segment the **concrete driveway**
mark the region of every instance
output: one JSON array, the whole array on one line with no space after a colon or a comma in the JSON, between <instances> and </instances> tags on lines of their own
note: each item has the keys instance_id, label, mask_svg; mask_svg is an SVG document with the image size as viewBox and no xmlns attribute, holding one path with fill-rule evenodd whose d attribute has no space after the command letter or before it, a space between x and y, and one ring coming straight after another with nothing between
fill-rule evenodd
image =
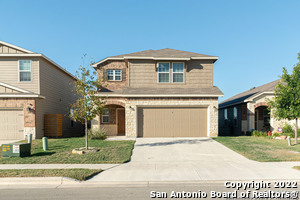
<instances>
[{"instance_id":1,"label":"concrete driveway","mask_svg":"<svg viewBox=\"0 0 300 200\"><path fill-rule=\"evenodd\" d=\"M291 168L292 166L299 165L300 167L300 162L264 163L249 160L235 152L209 138L137 138L131 161L129 163L118 165L101 173L88 181L93 182L99 182L146 181L188 181L211 180L245 180L278 179L300 179L300 172Z\"/></svg>"}]
</instances>

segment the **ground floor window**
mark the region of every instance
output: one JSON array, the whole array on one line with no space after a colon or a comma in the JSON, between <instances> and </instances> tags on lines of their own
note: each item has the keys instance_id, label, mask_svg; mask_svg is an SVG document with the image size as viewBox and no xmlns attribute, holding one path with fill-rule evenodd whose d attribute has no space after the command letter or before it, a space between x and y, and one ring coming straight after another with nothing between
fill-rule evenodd
<instances>
[{"instance_id":1,"label":"ground floor window","mask_svg":"<svg viewBox=\"0 0 300 200\"><path fill-rule=\"evenodd\" d=\"M102 119L102 123L109 123L109 110L110 109L106 108L103 110Z\"/></svg>"}]
</instances>

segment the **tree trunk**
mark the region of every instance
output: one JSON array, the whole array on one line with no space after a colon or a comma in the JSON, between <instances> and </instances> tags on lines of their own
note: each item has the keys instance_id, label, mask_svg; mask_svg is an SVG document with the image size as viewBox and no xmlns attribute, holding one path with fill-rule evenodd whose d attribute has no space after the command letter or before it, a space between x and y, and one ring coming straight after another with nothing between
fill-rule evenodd
<instances>
[{"instance_id":1,"label":"tree trunk","mask_svg":"<svg viewBox=\"0 0 300 200\"><path fill-rule=\"evenodd\" d=\"M85 119L85 129L86 143L86 150L88 150L88 136L87 123L87 119Z\"/></svg>"},{"instance_id":2,"label":"tree trunk","mask_svg":"<svg viewBox=\"0 0 300 200\"><path fill-rule=\"evenodd\" d=\"M297 144L298 130L298 118L296 118L296 124L295 137L295 144Z\"/></svg>"}]
</instances>

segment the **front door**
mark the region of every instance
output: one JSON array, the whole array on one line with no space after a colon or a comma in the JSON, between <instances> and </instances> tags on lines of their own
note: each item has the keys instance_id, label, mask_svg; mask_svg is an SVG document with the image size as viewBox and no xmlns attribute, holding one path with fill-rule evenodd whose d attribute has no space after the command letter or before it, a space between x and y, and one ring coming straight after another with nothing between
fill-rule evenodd
<instances>
[{"instance_id":1,"label":"front door","mask_svg":"<svg viewBox=\"0 0 300 200\"><path fill-rule=\"evenodd\" d=\"M125 110L123 109L118 109L117 112L117 117L118 123L117 121L118 127L118 134L126 135L125 134Z\"/></svg>"}]
</instances>

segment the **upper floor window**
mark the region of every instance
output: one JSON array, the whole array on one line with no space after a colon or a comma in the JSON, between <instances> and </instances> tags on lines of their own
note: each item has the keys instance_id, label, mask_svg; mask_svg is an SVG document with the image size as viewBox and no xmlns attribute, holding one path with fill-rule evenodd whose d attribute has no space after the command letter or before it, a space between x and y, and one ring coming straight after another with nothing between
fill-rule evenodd
<instances>
[{"instance_id":1,"label":"upper floor window","mask_svg":"<svg viewBox=\"0 0 300 200\"><path fill-rule=\"evenodd\" d=\"M109 123L109 109L108 108L104 108L103 110L102 119L102 123Z\"/></svg>"},{"instance_id":2,"label":"upper floor window","mask_svg":"<svg viewBox=\"0 0 300 200\"><path fill-rule=\"evenodd\" d=\"M107 70L107 79L110 81L121 81L122 79L122 75L121 70Z\"/></svg>"},{"instance_id":3,"label":"upper floor window","mask_svg":"<svg viewBox=\"0 0 300 200\"><path fill-rule=\"evenodd\" d=\"M19 60L19 81L22 82L27 82L32 80L32 64L31 60Z\"/></svg>"},{"instance_id":4,"label":"upper floor window","mask_svg":"<svg viewBox=\"0 0 300 200\"><path fill-rule=\"evenodd\" d=\"M184 63L174 63L176 62L172 63L172 68L173 72L172 70L173 76L173 83L183 83L184 81Z\"/></svg>"},{"instance_id":5,"label":"upper floor window","mask_svg":"<svg viewBox=\"0 0 300 200\"><path fill-rule=\"evenodd\" d=\"M160 62L162 63L158 63L158 82L161 83L169 83L170 81L170 63L164 63Z\"/></svg>"}]
</instances>

